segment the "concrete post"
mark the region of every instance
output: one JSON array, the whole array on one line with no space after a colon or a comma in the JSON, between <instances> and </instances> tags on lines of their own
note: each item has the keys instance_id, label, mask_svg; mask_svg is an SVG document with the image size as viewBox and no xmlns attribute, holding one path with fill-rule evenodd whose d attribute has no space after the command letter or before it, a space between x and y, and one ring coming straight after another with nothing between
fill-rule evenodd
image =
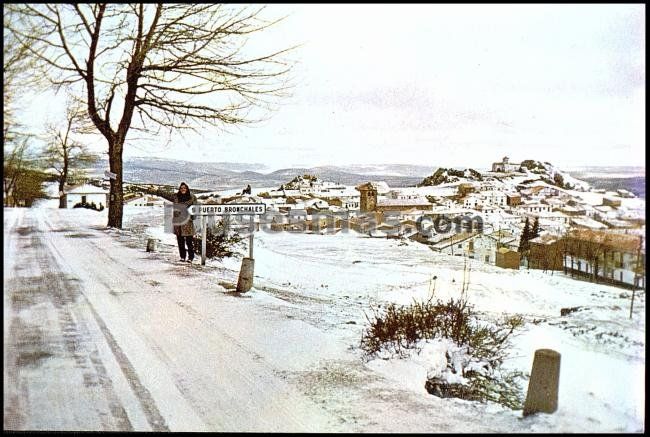
<instances>
[{"instance_id":1,"label":"concrete post","mask_svg":"<svg viewBox=\"0 0 650 437\"><path fill-rule=\"evenodd\" d=\"M202 238L201 259L201 265L205 265L206 264L207 244L207 221L205 216L203 216L202 219Z\"/></svg>"},{"instance_id":2,"label":"concrete post","mask_svg":"<svg viewBox=\"0 0 650 437\"><path fill-rule=\"evenodd\" d=\"M236 291L241 293L248 291L252 288L253 283L254 269L254 259L250 258L243 258L239 276Z\"/></svg>"},{"instance_id":3,"label":"concrete post","mask_svg":"<svg viewBox=\"0 0 650 437\"><path fill-rule=\"evenodd\" d=\"M528 390L523 412L524 417L537 412L552 413L557 410L558 402L559 379L560 371L560 361L561 355L556 351L549 349L538 349L535 353Z\"/></svg>"},{"instance_id":4,"label":"concrete post","mask_svg":"<svg viewBox=\"0 0 650 437\"><path fill-rule=\"evenodd\" d=\"M146 247L146 251L149 252L155 252L156 248L156 239L152 238L148 238Z\"/></svg>"}]
</instances>

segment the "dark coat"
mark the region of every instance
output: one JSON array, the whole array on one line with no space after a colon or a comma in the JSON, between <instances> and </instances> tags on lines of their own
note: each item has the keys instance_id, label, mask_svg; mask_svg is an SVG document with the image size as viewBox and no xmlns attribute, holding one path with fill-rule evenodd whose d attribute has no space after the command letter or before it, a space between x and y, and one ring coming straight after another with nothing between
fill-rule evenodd
<instances>
[{"instance_id":1,"label":"dark coat","mask_svg":"<svg viewBox=\"0 0 650 437\"><path fill-rule=\"evenodd\" d=\"M174 225L174 232L176 235L187 236L194 236L194 229L193 218L191 215L186 222L181 225ZM184 202L179 201L177 194L175 194L173 199L175 207L180 207L186 209L191 205L198 204L197 200L195 195L191 194L191 199ZM178 217L179 213L178 211L174 211L174 217Z\"/></svg>"}]
</instances>

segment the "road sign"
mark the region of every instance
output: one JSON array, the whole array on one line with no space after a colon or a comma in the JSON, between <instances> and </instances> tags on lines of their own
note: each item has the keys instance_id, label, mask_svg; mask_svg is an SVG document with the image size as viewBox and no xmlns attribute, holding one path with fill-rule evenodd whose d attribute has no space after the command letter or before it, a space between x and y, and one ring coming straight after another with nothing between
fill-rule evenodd
<instances>
[{"instance_id":1,"label":"road sign","mask_svg":"<svg viewBox=\"0 0 650 437\"><path fill-rule=\"evenodd\" d=\"M106 177L110 178L111 179L116 179L117 174L109 171L105 171L104 173Z\"/></svg>"},{"instance_id":2,"label":"road sign","mask_svg":"<svg viewBox=\"0 0 650 437\"><path fill-rule=\"evenodd\" d=\"M206 216L213 215L258 215L266 213L266 205L262 203L256 203L254 204L223 204L201 205L192 205L188 208L188 212L193 215L202 215Z\"/></svg>"}]
</instances>

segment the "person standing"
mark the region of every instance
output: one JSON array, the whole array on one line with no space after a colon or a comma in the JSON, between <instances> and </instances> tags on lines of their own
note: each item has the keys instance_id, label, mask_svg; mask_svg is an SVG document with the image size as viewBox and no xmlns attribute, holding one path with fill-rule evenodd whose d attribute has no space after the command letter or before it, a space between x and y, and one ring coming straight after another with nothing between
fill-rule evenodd
<instances>
[{"instance_id":1,"label":"person standing","mask_svg":"<svg viewBox=\"0 0 650 437\"><path fill-rule=\"evenodd\" d=\"M174 196L174 233L177 237L178 248L180 257L180 261L192 262L194 257L193 240L194 231L193 218L187 210L188 207L197 203L196 197L192 195L189 187L185 182L181 182L178 192Z\"/></svg>"}]
</instances>

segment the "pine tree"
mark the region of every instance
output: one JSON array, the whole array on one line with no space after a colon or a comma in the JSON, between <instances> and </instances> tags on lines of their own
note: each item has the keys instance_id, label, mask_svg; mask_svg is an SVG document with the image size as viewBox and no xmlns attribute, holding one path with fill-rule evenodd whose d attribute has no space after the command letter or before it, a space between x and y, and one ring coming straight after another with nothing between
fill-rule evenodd
<instances>
[{"instance_id":1,"label":"pine tree","mask_svg":"<svg viewBox=\"0 0 650 437\"><path fill-rule=\"evenodd\" d=\"M529 240L534 238L538 237L540 232L539 225L539 219L540 218L536 217L534 222Z\"/></svg>"},{"instance_id":2,"label":"pine tree","mask_svg":"<svg viewBox=\"0 0 650 437\"><path fill-rule=\"evenodd\" d=\"M526 217L523 231L521 237L518 252L522 253L529 249L528 248L528 241L530 240L531 236L530 226L528 217Z\"/></svg>"}]
</instances>

